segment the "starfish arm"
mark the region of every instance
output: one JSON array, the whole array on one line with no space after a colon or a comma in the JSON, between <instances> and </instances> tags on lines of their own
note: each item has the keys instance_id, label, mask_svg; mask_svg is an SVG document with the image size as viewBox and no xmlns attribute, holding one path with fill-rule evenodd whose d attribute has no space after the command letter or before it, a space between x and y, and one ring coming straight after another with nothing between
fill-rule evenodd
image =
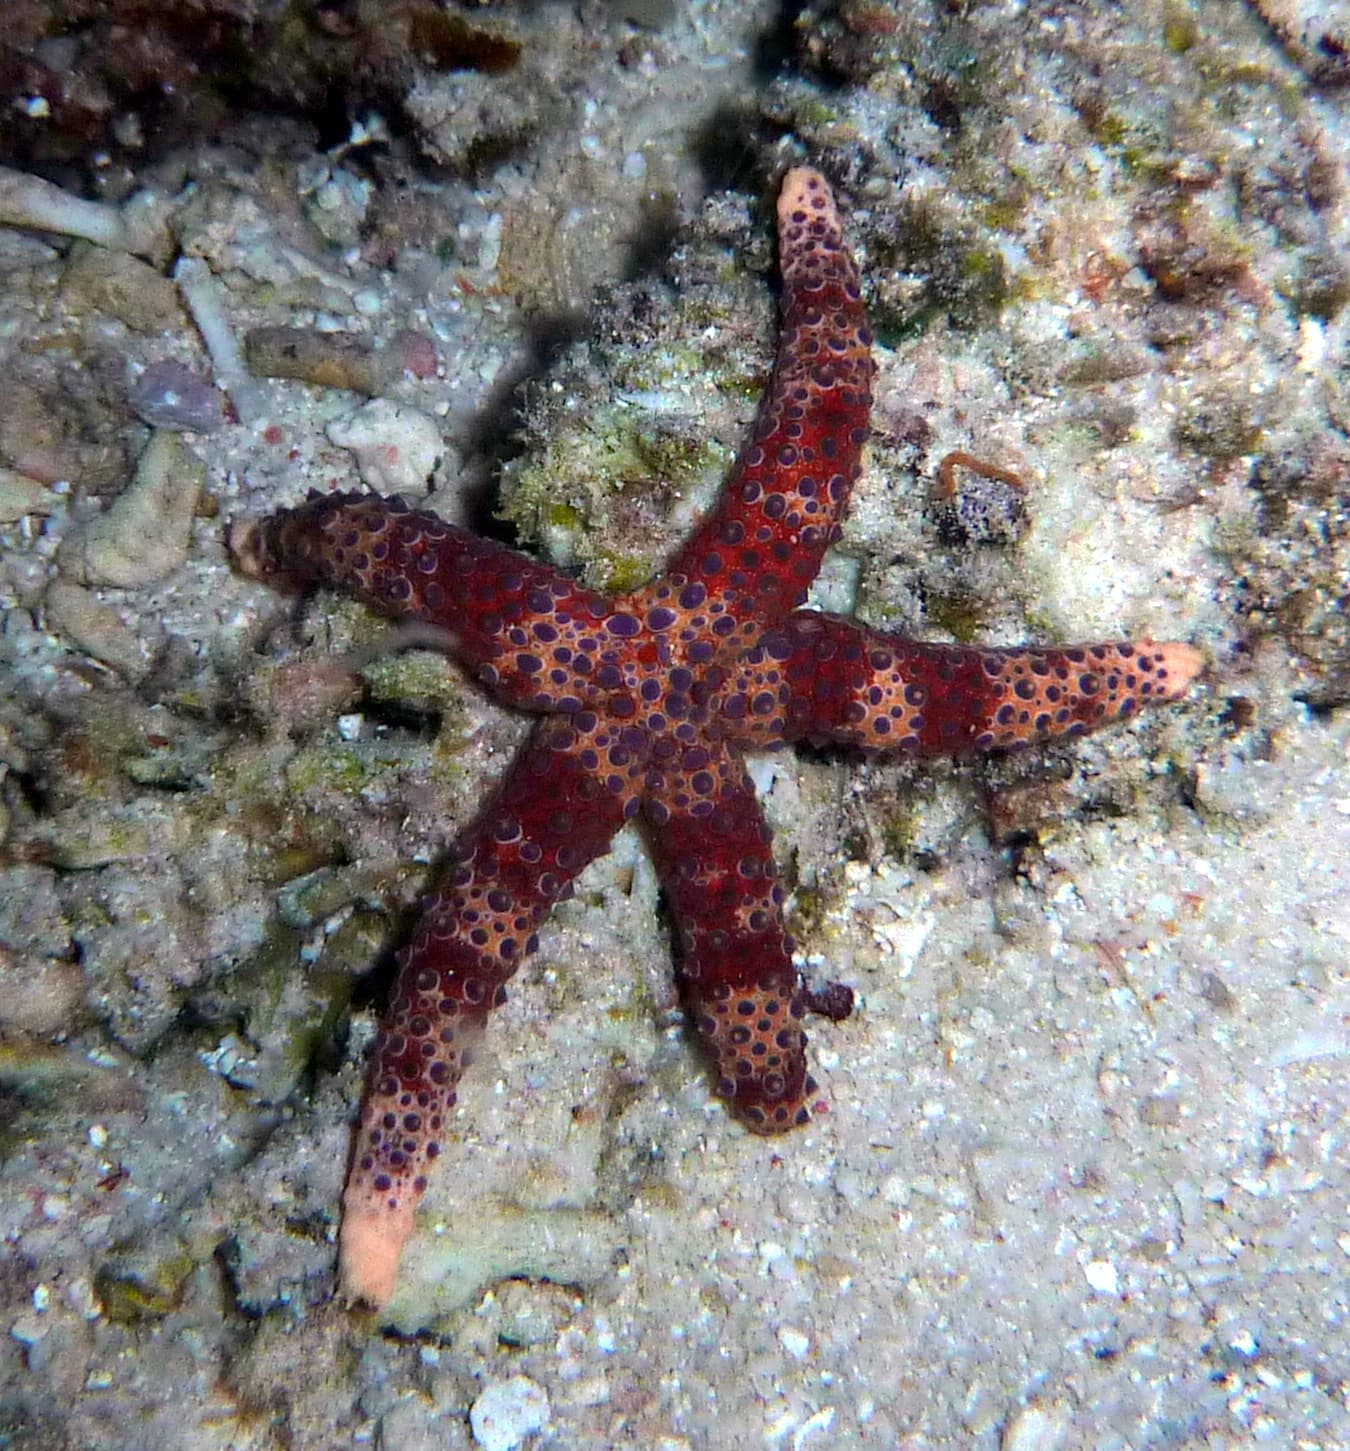
<instances>
[{"instance_id":1,"label":"starfish arm","mask_svg":"<svg viewBox=\"0 0 1350 1451\"><path fill-rule=\"evenodd\" d=\"M242 571L267 582L341 589L388 616L425 622L445 631L457 652L506 703L537 709L575 710L598 695L591 674L597 636L606 635L602 621L613 612L609 601L581 588L566 576L496 542L484 540L429 513L411 510L400 500L361 494L313 495L301 506L234 526L229 542Z\"/></svg>"},{"instance_id":2,"label":"starfish arm","mask_svg":"<svg viewBox=\"0 0 1350 1451\"><path fill-rule=\"evenodd\" d=\"M770 632L731 668L719 702L725 733L747 744L767 745L802 739L932 755L1012 748L1085 733L1128 718L1143 706L1180 699L1203 667L1202 655L1188 643L1140 641L1057 647L979 648L920 643L863 627L842 617L798 611L782 630Z\"/></svg>"},{"instance_id":3,"label":"starfish arm","mask_svg":"<svg viewBox=\"0 0 1350 1451\"><path fill-rule=\"evenodd\" d=\"M400 955L392 1001L377 1038L344 1197L339 1247L339 1277L346 1297L383 1305L392 1294L400 1253L413 1228L413 1214L443 1140L467 1053L484 1028L489 1012L505 1000L505 984L536 945L535 930L581 869L607 849L614 831L637 810L642 768L622 728L583 710L569 719L541 722L492 803L456 845L445 879L425 900L411 939Z\"/></svg>"},{"instance_id":4,"label":"starfish arm","mask_svg":"<svg viewBox=\"0 0 1350 1451\"><path fill-rule=\"evenodd\" d=\"M809 1117L804 1101L816 1086L807 1074L802 1019L811 1002L791 958L792 944L782 920L782 895L770 847L770 833L738 753L721 744L708 751L698 745L651 767L644 810L651 829L654 856L678 933L677 963L686 1006L717 1071L717 1091L753 1132L778 1133L803 1122Z\"/></svg>"},{"instance_id":5,"label":"starfish arm","mask_svg":"<svg viewBox=\"0 0 1350 1451\"><path fill-rule=\"evenodd\" d=\"M828 185L818 172L800 167L786 175L778 203L783 303L778 349L771 382L750 440L716 506L671 561L668 575L645 593L662 592L662 604L678 610L685 649L697 641L705 651L735 636L746 643L801 603L842 518L867 433L873 366L857 275Z\"/></svg>"}]
</instances>

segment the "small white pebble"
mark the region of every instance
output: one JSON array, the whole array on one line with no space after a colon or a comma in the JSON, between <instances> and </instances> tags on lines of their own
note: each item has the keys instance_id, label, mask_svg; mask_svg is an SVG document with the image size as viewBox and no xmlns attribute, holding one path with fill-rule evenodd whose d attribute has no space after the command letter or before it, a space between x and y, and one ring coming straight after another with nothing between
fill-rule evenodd
<instances>
[{"instance_id":1,"label":"small white pebble","mask_svg":"<svg viewBox=\"0 0 1350 1451\"><path fill-rule=\"evenodd\" d=\"M1056 1451L1064 1445L1071 1426L1071 1417L1068 1406L1064 1402L1056 1400L1052 1402L1027 1406L1018 1411L1007 1423L1000 1443L1001 1451Z\"/></svg>"},{"instance_id":2,"label":"small white pebble","mask_svg":"<svg viewBox=\"0 0 1350 1451\"><path fill-rule=\"evenodd\" d=\"M1100 1260L1093 1260L1084 1265L1084 1275L1093 1290L1101 1294L1114 1295L1119 1294L1119 1281L1115 1266L1108 1261Z\"/></svg>"},{"instance_id":3,"label":"small white pebble","mask_svg":"<svg viewBox=\"0 0 1350 1451\"><path fill-rule=\"evenodd\" d=\"M339 737L344 741L349 742L359 740L365 719L361 713L351 713L338 716L336 724Z\"/></svg>"},{"instance_id":4,"label":"small white pebble","mask_svg":"<svg viewBox=\"0 0 1350 1451\"><path fill-rule=\"evenodd\" d=\"M530 1435L542 1429L551 1417L549 1401L544 1388L523 1375L504 1380L489 1382L476 1399L470 1411L470 1425L475 1442L486 1451L513 1451Z\"/></svg>"},{"instance_id":5,"label":"small white pebble","mask_svg":"<svg viewBox=\"0 0 1350 1451\"><path fill-rule=\"evenodd\" d=\"M46 1311L50 1303L50 1288L45 1284L40 1283L34 1289L31 1297L34 1310L40 1313Z\"/></svg>"},{"instance_id":6,"label":"small white pebble","mask_svg":"<svg viewBox=\"0 0 1350 1451\"><path fill-rule=\"evenodd\" d=\"M434 419L419 410L384 399L374 399L345 418L332 421L326 430L332 443L354 452L361 477L370 487L381 493L407 492L417 494L425 492L445 449L440 430Z\"/></svg>"},{"instance_id":7,"label":"small white pebble","mask_svg":"<svg viewBox=\"0 0 1350 1451\"><path fill-rule=\"evenodd\" d=\"M1228 1341L1229 1348L1241 1355L1248 1358L1255 1356L1258 1350L1258 1343L1250 1331L1244 1328L1231 1335Z\"/></svg>"},{"instance_id":8,"label":"small white pebble","mask_svg":"<svg viewBox=\"0 0 1350 1451\"><path fill-rule=\"evenodd\" d=\"M65 1289L64 1298L66 1305L84 1319L90 1321L98 1319L102 1313L101 1303L95 1293L91 1281L83 1275L71 1281Z\"/></svg>"},{"instance_id":9,"label":"small white pebble","mask_svg":"<svg viewBox=\"0 0 1350 1451\"><path fill-rule=\"evenodd\" d=\"M96 1149L101 1149L106 1146L108 1139L108 1133L106 1127L101 1124L92 1124L88 1130L87 1135L89 1143Z\"/></svg>"},{"instance_id":10,"label":"small white pebble","mask_svg":"<svg viewBox=\"0 0 1350 1451\"><path fill-rule=\"evenodd\" d=\"M572 1406L596 1406L606 1404L610 1398L610 1389L606 1378L598 1373L577 1378L570 1388L568 1403Z\"/></svg>"},{"instance_id":11,"label":"small white pebble","mask_svg":"<svg viewBox=\"0 0 1350 1451\"><path fill-rule=\"evenodd\" d=\"M1325 329L1322 323L1316 319L1305 316L1300 321L1298 352L1298 365L1301 370L1308 373L1316 373L1322 365L1327 351L1327 342Z\"/></svg>"},{"instance_id":12,"label":"small white pebble","mask_svg":"<svg viewBox=\"0 0 1350 1451\"><path fill-rule=\"evenodd\" d=\"M912 1189L909 1179L905 1174L895 1173L887 1176L881 1183L879 1192L883 1201L890 1205L900 1207L907 1205L911 1197Z\"/></svg>"},{"instance_id":13,"label":"small white pebble","mask_svg":"<svg viewBox=\"0 0 1350 1451\"><path fill-rule=\"evenodd\" d=\"M793 1327L785 1326L778 1329L778 1338L785 1351L795 1359L802 1359L810 1349L810 1340L808 1335Z\"/></svg>"},{"instance_id":14,"label":"small white pebble","mask_svg":"<svg viewBox=\"0 0 1350 1451\"><path fill-rule=\"evenodd\" d=\"M33 1345L40 1341L49 1331L51 1323L35 1315L22 1315L10 1327L10 1335L18 1344Z\"/></svg>"}]
</instances>

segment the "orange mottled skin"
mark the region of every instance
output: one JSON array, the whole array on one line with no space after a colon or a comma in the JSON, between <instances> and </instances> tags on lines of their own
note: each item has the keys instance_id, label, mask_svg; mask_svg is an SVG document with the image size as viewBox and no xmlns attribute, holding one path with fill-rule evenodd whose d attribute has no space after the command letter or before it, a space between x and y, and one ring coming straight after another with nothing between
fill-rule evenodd
<instances>
[{"instance_id":1,"label":"orange mottled skin","mask_svg":"<svg viewBox=\"0 0 1350 1451\"><path fill-rule=\"evenodd\" d=\"M800 608L846 508L866 437L874 367L856 273L829 188L817 172L799 168L785 177L778 206L784 308L774 374L751 438L718 502L658 580L626 596L597 596L558 571L395 501L360 495L321 497L234 530L234 553L245 571L272 581L342 588L387 614L436 624L498 699L542 715L511 773L456 847L399 959L398 982L376 1045L344 1200L339 1260L346 1294L382 1305L392 1293L402 1246L447 1130L465 1055L523 959L534 949L539 923L626 819L643 817L678 933L678 969L686 1005L714 1065L717 1090L752 1131L776 1134L808 1119L804 1019L809 1010L848 1013L847 991L811 995L794 964L768 832L741 754L806 739L884 750L945 753L1013 747L1094 729L1183 694L1201 662L1189 645L1140 643L998 651L920 644Z\"/></svg>"}]
</instances>

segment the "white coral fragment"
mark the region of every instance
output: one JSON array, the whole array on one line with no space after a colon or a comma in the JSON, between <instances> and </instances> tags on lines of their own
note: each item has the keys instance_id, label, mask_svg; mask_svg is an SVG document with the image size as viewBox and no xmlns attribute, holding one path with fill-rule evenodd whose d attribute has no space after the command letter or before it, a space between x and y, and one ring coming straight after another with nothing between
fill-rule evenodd
<instances>
[{"instance_id":1,"label":"white coral fragment","mask_svg":"<svg viewBox=\"0 0 1350 1451\"><path fill-rule=\"evenodd\" d=\"M162 578L186 562L192 520L204 478L204 467L172 432L155 432L139 461L134 479L105 512L64 542L59 557L62 573L82 583L137 588Z\"/></svg>"},{"instance_id":2,"label":"white coral fragment","mask_svg":"<svg viewBox=\"0 0 1350 1451\"><path fill-rule=\"evenodd\" d=\"M162 261L169 243L158 201L144 192L132 198L121 208L76 197L39 177L0 166L0 224L50 232L82 238L108 248L139 254L155 261Z\"/></svg>"},{"instance_id":3,"label":"white coral fragment","mask_svg":"<svg viewBox=\"0 0 1350 1451\"><path fill-rule=\"evenodd\" d=\"M345 418L332 421L326 432L331 442L353 452L364 483L380 493L426 493L445 448L437 422L420 410L385 399L374 399Z\"/></svg>"}]
</instances>

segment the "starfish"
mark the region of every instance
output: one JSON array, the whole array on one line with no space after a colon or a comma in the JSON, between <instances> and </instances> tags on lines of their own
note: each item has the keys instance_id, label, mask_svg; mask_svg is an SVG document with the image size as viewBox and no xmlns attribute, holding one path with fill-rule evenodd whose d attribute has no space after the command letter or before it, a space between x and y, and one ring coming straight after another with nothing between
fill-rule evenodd
<instances>
[{"instance_id":1,"label":"starfish","mask_svg":"<svg viewBox=\"0 0 1350 1451\"><path fill-rule=\"evenodd\" d=\"M343 1201L339 1248L340 1284L348 1298L383 1305L393 1293L400 1254L442 1143L467 1054L536 938L537 927L624 822L642 817L675 926L682 997L715 1069L717 1091L752 1132L775 1134L807 1121L811 1093L801 1021L809 1010L845 1017L852 995L837 986L813 995L794 964L768 829L743 763L743 753L805 740L929 754L1005 749L1095 729L1185 692L1202 662L1189 644L1140 642L1053 648L983 649L920 643L801 607L861 471L874 368L857 275L828 184L814 169L788 172L778 202L783 317L772 378L751 437L717 503L659 578L632 593L609 598L524 555L392 499L361 494L312 495L303 505L233 527L230 545L243 572L278 585L343 589L385 614L439 626L493 696L542 717L495 796L459 839L398 960L396 987L375 1047Z\"/></svg>"}]
</instances>

